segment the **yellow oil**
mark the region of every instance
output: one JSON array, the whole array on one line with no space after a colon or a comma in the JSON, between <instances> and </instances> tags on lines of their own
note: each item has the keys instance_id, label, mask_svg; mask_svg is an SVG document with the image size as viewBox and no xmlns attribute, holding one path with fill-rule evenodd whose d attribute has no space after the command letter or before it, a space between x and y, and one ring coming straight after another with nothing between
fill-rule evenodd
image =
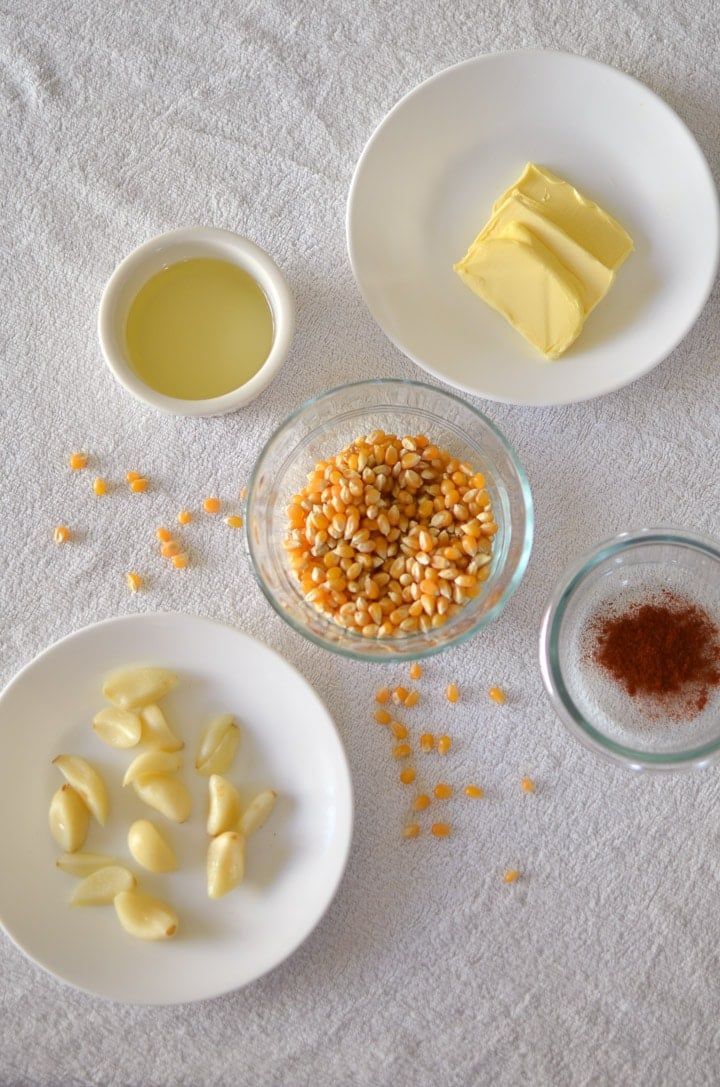
<instances>
[{"instance_id":1,"label":"yellow oil","mask_svg":"<svg viewBox=\"0 0 720 1087\"><path fill-rule=\"evenodd\" d=\"M131 304L126 325L127 351L132 368L145 384L164 395L187 400L203 400L223 395L243 385L259 371L269 354L273 338L272 312L262 288L246 271L227 261L209 258L193 258L169 265L149 279L142 287Z\"/></svg>"}]
</instances>

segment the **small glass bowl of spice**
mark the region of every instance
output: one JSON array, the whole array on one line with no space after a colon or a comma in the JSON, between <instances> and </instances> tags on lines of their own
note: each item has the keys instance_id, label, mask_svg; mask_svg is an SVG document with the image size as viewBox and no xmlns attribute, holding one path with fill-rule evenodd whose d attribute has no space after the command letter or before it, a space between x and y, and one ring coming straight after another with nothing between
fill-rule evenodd
<instances>
[{"instance_id":1,"label":"small glass bowl of spice","mask_svg":"<svg viewBox=\"0 0 720 1087\"><path fill-rule=\"evenodd\" d=\"M546 690L559 717L585 746L632 769L662 769L703 768L720 759L720 545L709 538L671 527L624 533L601 544L569 569L554 592L543 618L540 640L540 663Z\"/></svg>"}]
</instances>

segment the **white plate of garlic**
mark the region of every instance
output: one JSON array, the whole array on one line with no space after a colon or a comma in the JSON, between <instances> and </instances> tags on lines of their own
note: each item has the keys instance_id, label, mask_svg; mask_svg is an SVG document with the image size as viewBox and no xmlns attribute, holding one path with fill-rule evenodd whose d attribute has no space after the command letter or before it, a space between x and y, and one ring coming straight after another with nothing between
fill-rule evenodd
<instances>
[{"instance_id":1,"label":"white plate of garlic","mask_svg":"<svg viewBox=\"0 0 720 1087\"><path fill-rule=\"evenodd\" d=\"M284 960L307 937L327 909L344 871L352 834L352 788L344 750L328 712L305 680L273 651L236 630L207 619L170 613L117 618L83 629L52 646L20 672L0 696L0 808L7 831L0 837L0 920L9 937L41 967L77 987L114 1000L145 1004L173 1004L212 997L248 984Z\"/></svg>"}]
</instances>

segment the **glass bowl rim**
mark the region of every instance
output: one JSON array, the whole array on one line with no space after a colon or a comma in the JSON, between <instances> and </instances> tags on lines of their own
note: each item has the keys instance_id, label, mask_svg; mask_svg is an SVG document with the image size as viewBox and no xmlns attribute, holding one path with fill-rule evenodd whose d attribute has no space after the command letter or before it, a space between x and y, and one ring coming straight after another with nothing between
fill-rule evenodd
<instances>
[{"instance_id":1,"label":"glass bowl rim","mask_svg":"<svg viewBox=\"0 0 720 1087\"><path fill-rule=\"evenodd\" d=\"M402 661L428 658L466 641L499 616L521 583L528 565L534 537L534 506L528 477L514 447L494 423L482 412L457 395L424 382L391 378L377 378L343 384L324 391L304 401L275 428L256 459L249 481L245 514L245 542L250 557L253 574L263 594L273 609L293 630L319 647L353 660L371 664L392 664ZM525 510L525 529L521 552L515 569L503 593L488 612L484 613L468 630L458 634L439 645L419 650L411 645L416 634L398 641L400 645L383 656L373 657L345 646L333 644L312 632L289 616L276 600L262 577L256 560L250 533L250 523L258 473L269 448L279 434L288 429L310 408L340 393L359 388L407 387L409 386L454 401L472 413L480 423L491 431L506 452L516 474ZM403 411L403 405L396 405L399 412Z\"/></svg>"},{"instance_id":2,"label":"glass bowl rim","mask_svg":"<svg viewBox=\"0 0 720 1087\"><path fill-rule=\"evenodd\" d=\"M639 750L616 742L591 723L578 709L565 684L558 650L560 629L571 599L587 578L598 566L609 558L643 544L658 543L689 547L709 556L720 563L720 545L709 536L670 526L625 531L603 541L573 561L560 577L546 606L541 623L539 642L539 661L545 692L558 717L572 735L586 747L614 762L636 769L672 770L697 768L709 766L720 758L720 726L716 740L677 752L652 752Z\"/></svg>"}]
</instances>

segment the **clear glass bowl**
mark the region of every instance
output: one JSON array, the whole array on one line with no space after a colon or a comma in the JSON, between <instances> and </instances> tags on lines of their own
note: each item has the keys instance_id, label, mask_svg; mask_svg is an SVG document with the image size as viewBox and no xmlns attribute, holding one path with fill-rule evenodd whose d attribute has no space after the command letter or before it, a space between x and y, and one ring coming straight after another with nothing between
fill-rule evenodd
<instances>
[{"instance_id":1,"label":"clear glass bowl","mask_svg":"<svg viewBox=\"0 0 720 1087\"><path fill-rule=\"evenodd\" d=\"M649 718L637 701L623 691L588 658L587 624L596 613L621 598L630 603L666 586L700 604L720 627L720 546L711 539L670 527L626 532L601 544L570 567L559 583L544 614L540 636L540 664L546 691L556 712L572 734L588 748L631 769L669 770L706 767L720 759L720 689L710 698L705 709L692 720L679 721L668 715Z\"/></svg>"},{"instance_id":2,"label":"clear glass bowl","mask_svg":"<svg viewBox=\"0 0 720 1087\"><path fill-rule=\"evenodd\" d=\"M294 629L318 645L357 660L387 662L428 656L466 639L496 618L520 583L528 562L533 536L533 506L527 477L512 447L485 416L454 395L420 383L390 380L364 381L334 389L305 403L276 430L258 459L249 488L246 513L247 541L255 573L270 604ZM305 601L282 546L288 528L286 510L292 495L302 489L315 462L339 452L359 436L378 428L399 435L423 433L438 445L485 474L497 524L491 572L483 591L440 629L391 639L367 639L330 621Z\"/></svg>"}]
</instances>

